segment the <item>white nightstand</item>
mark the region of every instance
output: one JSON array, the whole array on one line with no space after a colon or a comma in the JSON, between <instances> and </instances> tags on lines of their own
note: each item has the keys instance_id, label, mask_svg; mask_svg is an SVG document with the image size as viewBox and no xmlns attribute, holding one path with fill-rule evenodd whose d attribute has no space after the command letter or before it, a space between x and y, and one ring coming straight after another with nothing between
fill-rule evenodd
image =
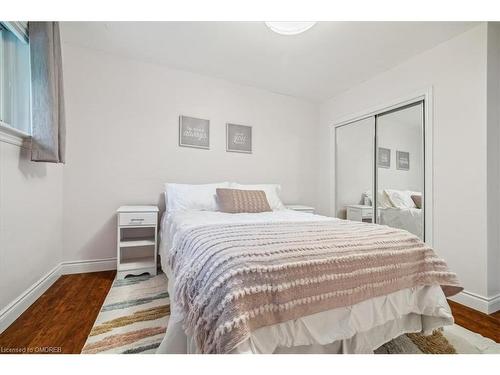
<instances>
[{"instance_id":1,"label":"white nightstand","mask_svg":"<svg viewBox=\"0 0 500 375\"><path fill-rule=\"evenodd\" d=\"M154 206L121 206L117 211L117 279L122 279L129 275L139 275L143 273L148 273L151 275L157 275L157 239L158 207Z\"/></svg>"},{"instance_id":2,"label":"white nightstand","mask_svg":"<svg viewBox=\"0 0 500 375\"><path fill-rule=\"evenodd\" d=\"M314 213L314 207L312 207L304 205L286 205L286 208L291 210L308 213Z\"/></svg>"},{"instance_id":3,"label":"white nightstand","mask_svg":"<svg viewBox=\"0 0 500 375\"><path fill-rule=\"evenodd\" d=\"M372 221L372 213L373 211L372 206L360 205L348 205L346 206L347 212L347 220L358 221L363 222L367 222L371 223Z\"/></svg>"}]
</instances>

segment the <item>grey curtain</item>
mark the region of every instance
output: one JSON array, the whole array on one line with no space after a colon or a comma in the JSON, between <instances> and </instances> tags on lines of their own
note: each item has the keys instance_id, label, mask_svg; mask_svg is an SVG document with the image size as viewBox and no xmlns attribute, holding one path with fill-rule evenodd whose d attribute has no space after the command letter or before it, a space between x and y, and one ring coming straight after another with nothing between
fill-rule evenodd
<instances>
[{"instance_id":1,"label":"grey curtain","mask_svg":"<svg viewBox=\"0 0 500 375\"><path fill-rule=\"evenodd\" d=\"M59 27L57 22L28 22L31 59L32 105L32 139L31 160L58 163L65 163L65 120L63 86L61 46Z\"/></svg>"}]
</instances>

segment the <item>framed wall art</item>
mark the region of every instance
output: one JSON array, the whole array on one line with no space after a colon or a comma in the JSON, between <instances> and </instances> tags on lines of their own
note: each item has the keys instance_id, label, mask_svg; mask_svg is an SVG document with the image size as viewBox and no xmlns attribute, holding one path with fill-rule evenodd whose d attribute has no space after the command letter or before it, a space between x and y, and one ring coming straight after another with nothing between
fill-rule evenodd
<instances>
[{"instance_id":1,"label":"framed wall art","mask_svg":"<svg viewBox=\"0 0 500 375\"><path fill-rule=\"evenodd\" d=\"M252 127L250 126L227 123L226 126L226 152L252 153Z\"/></svg>"},{"instance_id":2,"label":"framed wall art","mask_svg":"<svg viewBox=\"0 0 500 375\"><path fill-rule=\"evenodd\" d=\"M210 121L205 119L201 119L187 116L182 116L182 114L179 118L179 146L186 147L190 147L204 149L209 149L210 145Z\"/></svg>"}]
</instances>

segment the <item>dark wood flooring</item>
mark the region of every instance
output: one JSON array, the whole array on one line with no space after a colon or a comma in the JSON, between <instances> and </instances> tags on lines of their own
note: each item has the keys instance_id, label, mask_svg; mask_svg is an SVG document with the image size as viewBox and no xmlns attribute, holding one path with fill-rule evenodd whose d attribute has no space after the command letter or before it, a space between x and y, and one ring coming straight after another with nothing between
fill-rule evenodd
<instances>
[{"instance_id":1,"label":"dark wood flooring","mask_svg":"<svg viewBox=\"0 0 500 375\"><path fill-rule=\"evenodd\" d=\"M5 348L14 349L18 348L36 351L45 348L55 348L55 352L68 353L80 353L83 346L115 277L115 271L68 275L62 276L31 306L8 328L0 336L0 352L6 352ZM456 323L472 331L500 342L500 312L490 315L484 314L449 300Z\"/></svg>"},{"instance_id":2,"label":"dark wood flooring","mask_svg":"<svg viewBox=\"0 0 500 375\"><path fill-rule=\"evenodd\" d=\"M63 275L9 327L0 336L0 353L5 353L7 347L10 352L17 349L41 353L48 351L66 353L80 353L114 279L116 272L112 271L67 275Z\"/></svg>"},{"instance_id":3,"label":"dark wood flooring","mask_svg":"<svg viewBox=\"0 0 500 375\"><path fill-rule=\"evenodd\" d=\"M482 336L490 338L500 344L500 311L490 315L485 314L460 304L452 301L448 301L455 319L455 323L471 331L481 334Z\"/></svg>"}]
</instances>

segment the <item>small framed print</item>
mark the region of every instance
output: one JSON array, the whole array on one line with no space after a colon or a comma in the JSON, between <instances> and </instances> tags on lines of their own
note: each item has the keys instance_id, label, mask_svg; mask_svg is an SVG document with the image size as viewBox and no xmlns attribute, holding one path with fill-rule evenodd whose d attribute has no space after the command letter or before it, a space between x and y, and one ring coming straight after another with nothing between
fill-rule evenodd
<instances>
[{"instance_id":1,"label":"small framed print","mask_svg":"<svg viewBox=\"0 0 500 375\"><path fill-rule=\"evenodd\" d=\"M390 168L391 162L391 150L386 148L379 147L378 150L378 167L383 168Z\"/></svg>"},{"instance_id":2,"label":"small framed print","mask_svg":"<svg viewBox=\"0 0 500 375\"><path fill-rule=\"evenodd\" d=\"M209 149L210 144L209 141L209 136L210 120L201 119L187 116L179 116L179 146L186 147L190 147L204 149Z\"/></svg>"},{"instance_id":3,"label":"small framed print","mask_svg":"<svg viewBox=\"0 0 500 375\"><path fill-rule=\"evenodd\" d=\"M403 170L408 171L410 168L410 161L409 152L400 151L396 151L396 163L397 161L396 168L399 170Z\"/></svg>"},{"instance_id":4,"label":"small framed print","mask_svg":"<svg viewBox=\"0 0 500 375\"><path fill-rule=\"evenodd\" d=\"M241 125L228 123L226 125L226 152L252 153L252 126Z\"/></svg>"}]
</instances>

